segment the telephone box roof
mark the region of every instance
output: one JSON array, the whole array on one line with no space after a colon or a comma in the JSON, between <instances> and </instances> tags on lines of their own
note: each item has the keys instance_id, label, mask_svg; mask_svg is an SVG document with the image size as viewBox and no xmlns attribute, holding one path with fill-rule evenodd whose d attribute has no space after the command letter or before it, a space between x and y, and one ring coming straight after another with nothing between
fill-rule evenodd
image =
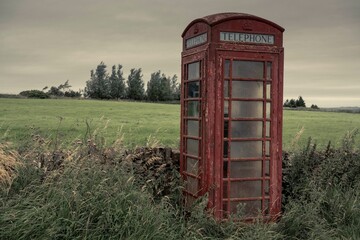
<instances>
[{"instance_id":1,"label":"telephone box roof","mask_svg":"<svg viewBox=\"0 0 360 240\"><path fill-rule=\"evenodd\" d=\"M183 37L189 28L194 24L198 22L203 22L209 25L209 26L213 26L225 21L237 19L248 19L260 21L270 25L276 28L282 32L284 31L284 28L268 20L258 17L257 16L244 13L227 12L225 13L219 13L210 15L200 18L193 20L185 29L182 34L182 38Z\"/></svg>"}]
</instances>

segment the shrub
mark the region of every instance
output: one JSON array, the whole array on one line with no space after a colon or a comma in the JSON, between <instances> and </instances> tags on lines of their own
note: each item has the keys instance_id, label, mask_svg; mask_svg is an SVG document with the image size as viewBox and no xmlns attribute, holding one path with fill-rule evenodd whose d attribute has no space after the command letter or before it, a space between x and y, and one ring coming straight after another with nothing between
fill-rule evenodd
<instances>
[{"instance_id":1,"label":"shrub","mask_svg":"<svg viewBox=\"0 0 360 240\"><path fill-rule=\"evenodd\" d=\"M346 134L343 140L343 146L339 149L332 149L330 143L325 150L317 150L315 144L310 140L304 149L290 154L285 154L284 162L283 189L283 200L284 215L278 225L278 231L282 233L288 239L360 239L360 157L359 150L355 146L355 137L359 131L355 130Z\"/></svg>"},{"instance_id":2,"label":"shrub","mask_svg":"<svg viewBox=\"0 0 360 240\"><path fill-rule=\"evenodd\" d=\"M45 99L50 98L49 94L42 92L44 91L36 90L25 90L27 91L23 91L19 93L22 97L23 96L30 98L34 98Z\"/></svg>"}]
</instances>

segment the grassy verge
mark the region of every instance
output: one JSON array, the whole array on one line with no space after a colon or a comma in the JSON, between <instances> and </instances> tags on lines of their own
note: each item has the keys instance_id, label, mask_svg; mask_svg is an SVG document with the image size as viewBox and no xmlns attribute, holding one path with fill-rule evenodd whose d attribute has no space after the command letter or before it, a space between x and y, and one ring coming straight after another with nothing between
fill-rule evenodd
<instances>
[{"instance_id":1,"label":"grassy verge","mask_svg":"<svg viewBox=\"0 0 360 240\"><path fill-rule=\"evenodd\" d=\"M295 239L360 239L360 151L355 141L358 131L347 133L337 149L330 147L318 151L315 144L311 141L284 156L283 195L283 215L279 222L270 224L261 223L245 224L230 221L218 222L205 213L206 198L200 200L193 207L191 216L187 215L179 202L181 187L178 173L173 180L179 188L160 198L152 188L146 188L148 179L135 170L129 159L126 148L119 142L110 146L98 144L98 138L91 138L74 146L64 148L60 145L53 145L51 140L40 137L31 140L19 155L11 146L1 145L0 154L2 160L10 160L0 162L0 170L5 170L9 175L1 175L0 208L0 239ZM167 184L169 180L161 175L154 175L157 187ZM132 156L139 155L135 152Z\"/></svg>"}]
</instances>

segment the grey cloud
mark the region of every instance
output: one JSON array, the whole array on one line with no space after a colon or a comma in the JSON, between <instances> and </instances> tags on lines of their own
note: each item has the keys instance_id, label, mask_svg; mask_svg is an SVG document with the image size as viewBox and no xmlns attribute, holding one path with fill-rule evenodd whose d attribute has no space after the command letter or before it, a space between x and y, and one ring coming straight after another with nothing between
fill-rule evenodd
<instances>
[{"instance_id":1,"label":"grey cloud","mask_svg":"<svg viewBox=\"0 0 360 240\"><path fill-rule=\"evenodd\" d=\"M83 88L91 70L102 60L109 66L119 63L123 65L125 74L133 67L142 67L144 74L144 79L148 80L151 73L160 69L168 75L180 73L181 32L193 19L218 12L243 12L257 15L275 22L286 29L284 34L285 56L285 98L295 98L302 95L328 105L332 105L327 99L343 99L344 104L360 105L360 100L356 94L359 88L358 66L360 66L360 0L335 0L299 1L277 0L272 1L260 0L247 1L243 0L199 0L195 1L141 0L122 1L108 0L101 1L95 0L18 0L14 1L0 1L0 86L0 92L9 92L16 93L22 90L32 88L41 88L47 85L57 85L69 79L74 89Z\"/></svg>"}]
</instances>

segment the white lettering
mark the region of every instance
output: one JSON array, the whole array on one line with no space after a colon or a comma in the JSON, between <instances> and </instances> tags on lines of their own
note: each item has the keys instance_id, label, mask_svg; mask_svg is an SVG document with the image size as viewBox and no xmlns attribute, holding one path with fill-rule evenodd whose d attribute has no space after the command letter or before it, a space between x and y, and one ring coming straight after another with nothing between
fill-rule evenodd
<instances>
[{"instance_id":1,"label":"white lettering","mask_svg":"<svg viewBox=\"0 0 360 240\"><path fill-rule=\"evenodd\" d=\"M220 32L220 40L223 41L240 42L251 43L270 44L274 44L274 37L273 35L263 34L242 33L230 32Z\"/></svg>"},{"instance_id":2,"label":"white lettering","mask_svg":"<svg viewBox=\"0 0 360 240\"><path fill-rule=\"evenodd\" d=\"M207 33L205 33L188 39L186 41L186 48L190 48L204 43L207 42ZM225 39L224 41L226 41Z\"/></svg>"}]
</instances>

